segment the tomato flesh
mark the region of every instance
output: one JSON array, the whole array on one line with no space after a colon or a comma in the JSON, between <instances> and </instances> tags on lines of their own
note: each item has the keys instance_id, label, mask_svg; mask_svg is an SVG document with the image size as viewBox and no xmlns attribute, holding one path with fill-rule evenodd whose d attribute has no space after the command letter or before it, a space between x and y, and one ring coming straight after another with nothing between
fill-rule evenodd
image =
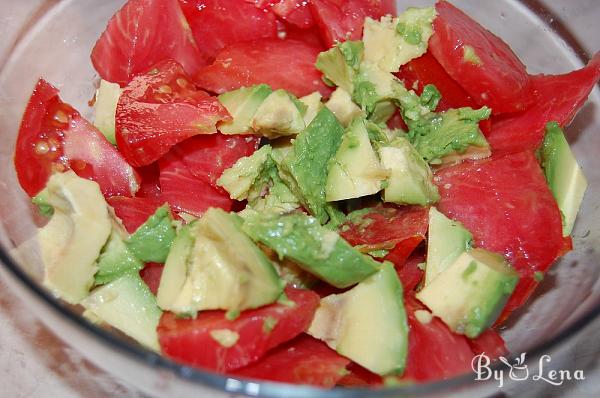
<instances>
[{"instance_id":1,"label":"tomato flesh","mask_svg":"<svg viewBox=\"0 0 600 398\"><path fill-rule=\"evenodd\" d=\"M53 172L63 172L70 169L80 176L97 182L103 194L107 197L118 195L133 196L139 188L139 177L135 171L97 129L87 121L73 108L60 100L58 90L41 78L37 84L27 106L18 134L14 158L15 167L20 184L29 196L34 196L42 190Z\"/></svg>"},{"instance_id":2,"label":"tomato flesh","mask_svg":"<svg viewBox=\"0 0 600 398\"><path fill-rule=\"evenodd\" d=\"M148 218L154 214L157 209L161 206L161 203L152 199L142 198L134 198L118 196L107 198L107 202L114 210L116 215L122 222L124 227L130 234L135 232Z\"/></svg>"},{"instance_id":3,"label":"tomato flesh","mask_svg":"<svg viewBox=\"0 0 600 398\"><path fill-rule=\"evenodd\" d=\"M342 357L324 343L305 334L298 337L270 351L262 358L256 362L233 372L233 375L249 378L279 382L308 385L324 388L333 388L344 374L346 366L350 363L349 359Z\"/></svg>"},{"instance_id":4,"label":"tomato flesh","mask_svg":"<svg viewBox=\"0 0 600 398\"><path fill-rule=\"evenodd\" d=\"M182 363L219 372L225 372L241 368L254 362L265 355L269 350L297 336L308 329L319 303L319 296L313 291L287 288L286 295L295 305L274 304L257 309L245 311L235 320L227 320L223 311L204 311L194 319L182 319L166 311L161 318L157 331L162 352L169 357ZM235 333L240 337L232 347L224 347L211 336L211 332L225 329ZM264 330L267 319L275 320L272 330Z\"/></svg>"},{"instance_id":5,"label":"tomato flesh","mask_svg":"<svg viewBox=\"0 0 600 398\"><path fill-rule=\"evenodd\" d=\"M467 339L467 341L472 350L474 355L485 354L489 358L493 360L508 353L504 340L494 329L488 329L475 339Z\"/></svg>"},{"instance_id":6,"label":"tomato flesh","mask_svg":"<svg viewBox=\"0 0 600 398\"><path fill-rule=\"evenodd\" d=\"M438 15L434 21L434 33L429 42L429 50L449 75L463 87L479 105L486 105L492 108L494 114L524 110L533 100L530 78L525 67L507 44L447 1L438 1L435 6ZM473 50L479 62L471 62L465 54L469 49Z\"/></svg>"},{"instance_id":7,"label":"tomato flesh","mask_svg":"<svg viewBox=\"0 0 600 398\"><path fill-rule=\"evenodd\" d=\"M166 59L173 59L178 61L184 68L187 73L194 75L205 64L196 44L186 20L177 0L129 0L110 20L105 31L96 43L91 55L92 62L99 75L105 80L125 86L137 74L145 71L157 63Z\"/></svg>"},{"instance_id":8,"label":"tomato flesh","mask_svg":"<svg viewBox=\"0 0 600 398\"><path fill-rule=\"evenodd\" d=\"M140 271L140 275L153 294L156 295L160 284L160 280L164 269L164 264L154 263L149 263Z\"/></svg>"},{"instance_id":9,"label":"tomato flesh","mask_svg":"<svg viewBox=\"0 0 600 398\"><path fill-rule=\"evenodd\" d=\"M534 272L545 272L564 250L561 215L540 167L533 153L523 152L517 154L475 162L467 162L439 171L435 178L441 197L437 208L451 218L463 223L468 230L472 232L475 240L475 246L504 254L520 275L520 281L504 309L503 318L525 302L537 284L534 278Z\"/></svg>"},{"instance_id":10,"label":"tomato flesh","mask_svg":"<svg viewBox=\"0 0 600 398\"><path fill-rule=\"evenodd\" d=\"M217 98L195 88L181 66L174 61L168 60L156 65L144 74L136 76L124 90L118 102L116 113L116 140L120 151L131 164L137 167L148 165L162 157L172 146L194 135L216 133L216 122L232 119L227 111L219 102Z\"/></svg>"}]
</instances>

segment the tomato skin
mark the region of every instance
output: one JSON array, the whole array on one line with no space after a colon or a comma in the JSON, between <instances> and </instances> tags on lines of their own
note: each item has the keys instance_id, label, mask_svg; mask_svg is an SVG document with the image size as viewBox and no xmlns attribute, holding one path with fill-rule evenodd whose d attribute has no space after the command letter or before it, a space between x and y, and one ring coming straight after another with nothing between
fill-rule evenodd
<instances>
[{"instance_id":1,"label":"tomato skin","mask_svg":"<svg viewBox=\"0 0 600 398\"><path fill-rule=\"evenodd\" d=\"M473 234L476 246L504 254L520 276L520 279L501 316L502 320L511 312L525 302L537 285L534 276L535 271L545 272L563 251L565 244L562 235L562 224L560 212L550 191L540 167L533 153L529 152L521 153L474 162L467 162L440 170L434 177L442 198L437 206L439 210L449 217L463 223Z\"/></svg>"},{"instance_id":2,"label":"tomato skin","mask_svg":"<svg viewBox=\"0 0 600 398\"><path fill-rule=\"evenodd\" d=\"M159 179L160 169L159 171L158 161L147 166L141 167L136 169L136 170L140 176L141 180L140 188L136 194L136 197L152 199L158 202L162 202L162 196Z\"/></svg>"},{"instance_id":3,"label":"tomato skin","mask_svg":"<svg viewBox=\"0 0 600 398\"><path fill-rule=\"evenodd\" d=\"M144 74L136 76L124 90L118 101L116 113L116 140L120 151L131 164L137 167L148 165L162 157L172 146L194 135L216 133L216 123L231 118L226 109L221 105L216 97L212 97L203 91L195 89L187 75L179 64L172 60L166 60L156 65Z\"/></svg>"},{"instance_id":4,"label":"tomato skin","mask_svg":"<svg viewBox=\"0 0 600 398\"><path fill-rule=\"evenodd\" d=\"M178 319L173 313L165 312L162 316L157 330L160 344L163 354L181 363L218 372L226 372L241 368L254 362L265 355L269 350L297 336L308 329L319 303L319 296L312 291L286 288L286 296L297 305L289 306L281 304L274 304L253 310L244 311L237 319L230 321L226 319L224 311L204 311L194 319ZM228 329L238 334L239 338L236 344L229 348L222 346L210 336L210 331ZM268 316L278 321L269 333L263 332L263 325Z\"/></svg>"},{"instance_id":5,"label":"tomato skin","mask_svg":"<svg viewBox=\"0 0 600 398\"><path fill-rule=\"evenodd\" d=\"M341 356L331 349L324 343L305 334L304 334L270 351L262 358L256 362L233 372L233 375L247 378L313 386L324 388L333 388L341 378L350 360Z\"/></svg>"},{"instance_id":6,"label":"tomato skin","mask_svg":"<svg viewBox=\"0 0 600 398\"><path fill-rule=\"evenodd\" d=\"M277 22L274 14L266 12L243 0L178 0L188 21L205 64L213 62L219 51L228 46L235 43L265 38L277 38Z\"/></svg>"},{"instance_id":7,"label":"tomato skin","mask_svg":"<svg viewBox=\"0 0 600 398\"><path fill-rule=\"evenodd\" d=\"M133 196L139 187L139 176L120 154L93 125L88 122L73 108L60 100L58 90L41 78L37 84L27 105L18 134L14 158L15 167L20 184L29 196L34 196L42 190L53 172L62 172L70 169L80 176L97 182L103 194L107 197L118 195Z\"/></svg>"},{"instance_id":8,"label":"tomato skin","mask_svg":"<svg viewBox=\"0 0 600 398\"><path fill-rule=\"evenodd\" d=\"M495 114L524 110L532 103L533 98L530 80L525 67L507 44L447 1L438 1L435 6L437 12L437 16L434 21L434 33L429 42L429 50L450 76L462 86L479 105L488 105ZM479 58L481 64L475 64L464 59L465 46L470 46Z\"/></svg>"},{"instance_id":9,"label":"tomato skin","mask_svg":"<svg viewBox=\"0 0 600 398\"><path fill-rule=\"evenodd\" d=\"M142 198L134 198L119 196L115 196L107 199L107 203L114 209L116 215L122 222L126 230L131 234L135 232L148 218L154 214L157 209L161 206L161 203L152 199Z\"/></svg>"},{"instance_id":10,"label":"tomato skin","mask_svg":"<svg viewBox=\"0 0 600 398\"><path fill-rule=\"evenodd\" d=\"M148 69L157 63L166 59L175 59L183 66L188 74L196 74L204 64L203 60L177 0L128 0L126 4L111 18L105 31L97 41L91 55L92 62L99 75L105 80L125 86L136 75Z\"/></svg>"},{"instance_id":11,"label":"tomato skin","mask_svg":"<svg viewBox=\"0 0 600 398\"><path fill-rule=\"evenodd\" d=\"M386 256L385 260L393 262L399 278L406 293L415 290L423 278L425 272L418 265L425 262L425 254L420 250L409 256L402 254L399 261L394 253L396 249L394 249Z\"/></svg>"},{"instance_id":12,"label":"tomato skin","mask_svg":"<svg viewBox=\"0 0 600 398\"><path fill-rule=\"evenodd\" d=\"M492 360L497 359L498 357L506 355L508 352L503 339L494 329L488 329L475 339L467 339L467 341L472 350L474 355L485 354Z\"/></svg>"},{"instance_id":13,"label":"tomato skin","mask_svg":"<svg viewBox=\"0 0 600 398\"><path fill-rule=\"evenodd\" d=\"M562 126L568 125L585 102L591 91L600 80L600 51L593 58L586 67L572 72L560 75L538 75L532 77L532 83L535 100L532 106L523 112L492 117L492 129L488 139L494 153L514 153L526 150L536 150L542 143L547 122L556 121Z\"/></svg>"},{"instance_id":14,"label":"tomato skin","mask_svg":"<svg viewBox=\"0 0 600 398\"><path fill-rule=\"evenodd\" d=\"M375 374L355 363L351 362L347 368L348 373L341 379L339 380L338 385L345 387L354 387L358 388L363 387L371 387L371 388L383 386L383 379L380 375Z\"/></svg>"},{"instance_id":15,"label":"tomato skin","mask_svg":"<svg viewBox=\"0 0 600 398\"><path fill-rule=\"evenodd\" d=\"M263 83L270 85L274 89L284 89L299 97L318 91L326 97L331 93L331 89L325 85L321 79L321 74L314 66L318 54L322 51L322 47L305 41L273 39L263 39L254 41L234 44L221 50L213 64L203 69L196 77L196 84L203 89L218 94L240 88Z\"/></svg>"},{"instance_id":16,"label":"tomato skin","mask_svg":"<svg viewBox=\"0 0 600 398\"><path fill-rule=\"evenodd\" d=\"M156 295L160 284L160 280L164 269L164 264L156 263L147 263L144 268L140 271L140 275L153 294Z\"/></svg>"}]
</instances>

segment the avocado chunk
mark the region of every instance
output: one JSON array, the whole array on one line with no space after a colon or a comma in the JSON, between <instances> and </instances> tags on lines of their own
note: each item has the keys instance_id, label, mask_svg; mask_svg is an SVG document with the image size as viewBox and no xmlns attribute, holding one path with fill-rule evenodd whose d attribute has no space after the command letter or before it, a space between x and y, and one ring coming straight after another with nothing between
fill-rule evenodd
<instances>
[{"instance_id":1,"label":"avocado chunk","mask_svg":"<svg viewBox=\"0 0 600 398\"><path fill-rule=\"evenodd\" d=\"M329 160L335 155L341 143L344 130L335 117L327 108L322 108L308 127L297 136L293 144L293 150L282 153L275 161L280 161L280 177L300 201L303 206L324 225L335 212L331 205L327 204L325 191L327 178Z\"/></svg>"},{"instance_id":2,"label":"avocado chunk","mask_svg":"<svg viewBox=\"0 0 600 398\"><path fill-rule=\"evenodd\" d=\"M306 106L299 101L285 90L280 89L271 93L258 108L252 120L252 129L257 133L271 139L297 134L305 128L304 119L303 117L306 112Z\"/></svg>"},{"instance_id":3,"label":"avocado chunk","mask_svg":"<svg viewBox=\"0 0 600 398\"><path fill-rule=\"evenodd\" d=\"M256 212L260 212L266 214L281 214L289 212L300 207L299 200L283 181L279 174L278 168L275 162L270 156L267 160L263 169L249 191L248 200L248 208L252 209Z\"/></svg>"},{"instance_id":4,"label":"avocado chunk","mask_svg":"<svg viewBox=\"0 0 600 398\"><path fill-rule=\"evenodd\" d=\"M519 279L519 275L506 261L503 256L478 248L463 253L450 265L435 277L432 281L415 295L421 301L453 331L471 338L476 338L495 322L513 291Z\"/></svg>"},{"instance_id":5,"label":"avocado chunk","mask_svg":"<svg viewBox=\"0 0 600 398\"><path fill-rule=\"evenodd\" d=\"M121 226L113 224L113 228L107 243L102 250L97 261L98 271L95 276L95 284L100 285L105 284L117 279L127 273L137 272L144 267L144 263L141 261L130 251L125 242L128 236Z\"/></svg>"},{"instance_id":6,"label":"avocado chunk","mask_svg":"<svg viewBox=\"0 0 600 398\"><path fill-rule=\"evenodd\" d=\"M356 284L375 272L378 268L379 264L369 257L356 250L335 232L319 224L318 220L299 212L278 216L260 216L248 218L244 223L243 229L251 238L275 251L281 259L289 259L295 262L298 266L322 280L338 288L343 288Z\"/></svg>"},{"instance_id":7,"label":"avocado chunk","mask_svg":"<svg viewBox=\"0 0 600 398\"><path fill-rule=\"evenodd\" d=\"M101 79L100 85L96 93L94 125L105 136L108 141L116 146L115 129L116 110L119 98L121 94L122 90L118 84L109 82Z\"/></svg>"},{"instance_id":8,"label":"avocado chunk","mask_svg":"<svg viewBox=\"0 0 600 398\"><path fill-rule=\"evenodd\" d=\"M36 196L32 198L32 203L38 207L40 214L48 218L52 216L54 211L53 207L48 202L48 193L47 189L43 189L43 190L39 192Z\"/></svg>"},{"instance_id":9,"label":"avocado chunk","mask_svg":"<svg viewBox=\"0 0 600 398\"><path fill-rule=\"evenodd\" d=\"M587 180L583 172L571 150L562 130L556 122L547 123L545 138L541 150L542 164L546 178L560 210L563 216L563 235L568 237L571 233L588 184Z\"/></svg>"},{"instance_id":10,"label":"avocado chunk","mask_svg":"<svg viewBox=\"0 0 600 398\"><path fill-rule=\"evenodd\" d=\"M349 93L353 93L353 82L363 58L364 50L364 45L362 41L347 41L337 44L332 48L327 51L320 53L314 66L323 73L326 80L345 90Z\"/></svg>"},{"instance_id":11,"label":"avocado chunk","mask_svg":"<svg viewBox=\"0 0 600 398\"><path fill-rule=\"evenodd\" d=\"M463 253L471 249L473 244L473 236L460 222L452 220L448 218L434 207L431 207L429 211L428 241L427 250L427 259L425 277L425 286L429 285L438 275L446 269Z\"/></svg>"},{"instance_id":12,"label":"avocado chunk","mask_svg":"<svg viewBox=\"0 0 600 398\"><path fill-rule=\"evenodd\" d=\"M126 274L115 280L94 290L90 295L80 303L86 308L84 315L94 319L98 318L136 340L141 344L155 351L160 350L156 331L162 312L157 305L156 299L148 287L141 278L138 272Z\"/></svg>"},{"instance_id":13,"label":"avocado chunk","mask_svg":"<svg viewBox=\"0 0 600 398\"><path fill-rule=\"evenodd\" d=\"M270 260L241 229L242 219L236 215L227 213L220 209L210 208L200 220L182 228L174 243L166 262L157 295L158 304L162 309L181 314L192 314L198 311L218 309L236 311L256 308L275 302L283 291L283 284Z\"/></svg>"},{"instance_id":14,"label":"avocado chunk","mask_svg":"<svg viewBox=\"0 0 600 398\"><path fill-rule=\"evenodd\" d=\"M242 88L224 93L218 96L220 102L227 110L234 120L219 123L219 131L224 134L239 134L252 133L251 124L254 116L261 105L265 100L273 91L268 85L264 84Z\"/></svg>"},{"instance_id":15,"label":"avocado chunk","mask_svg":"<svg viewBox=\"0 0 600 398\"><path fill-rule=\"evenodd\" d=\"M352 92L352 99L356 103L366 112L368 119L376 123L384 123L396 112L396 107L394 102L399 92L405 91L404 87L401 81L392 74L381 69L375 64L367 62L363 62L360 66L359 72L354 79L354 89Z\"/></svg>"},{"instance_id":16,"label":"avocado chunk","mask_svg":"<svg viewBox=\"0 0 600 398\"><path fill-rule=\"evenodd\" d=\"M127 243L129 250L139 259L145 262L156 262L161 263L165 261L168 255L171 244L174 239L176 234L169 206L165 204L157 209L155 213L131 235Z\"/></svg>"},{"instance_id":17,"label":"avocado chunk","mask_svg":"<svg viewBox=\"0 0 600 398\"><path fill-rule=\"evenodd\" d=\"M397 137L388 146L384 146L379 149L379 155L383 167L389 170L390 175L387 181L387 185L382 195L384 202L390 202L400 204L428 205L437 202L440 198L437 188L433 182L433 174L428 165L406 138L401 137Z\"/></svg>"},{"instance_id":18,"label":"avocado chunk","mask_svg":"<svg viewBox=\"0 0 600 398\"><path fill-rule=\"evenodd\" d=\"M428 42L433 32L433 23L436 13L433 7L426 8L409 8L397 18L387 15L376 21L368 17L365 20L363 36L365 61L375 64L382 70L388 72L397 72L401 66L422 55L427 51Z\"/></svg>"},{"instance_id":19,"label":"avocado chunk","mask_svg":"<svg viewBox=\"0 0 600 398\"><path fill-rule=\"evenodd\" d=\"M344 127L348 127L352 120L364 114L362 110L353 102L350 94L342 88L337 88L331 95L325 106L335 115L338 120Z\"/></svg>"},{"instance_id":20,"label":"avocado chunk","mask_svg":"<svg viewBox=\"0 0 600 398\"><path fill-rule=\"evenodd\" d=\"M374 194L381 190L383 181L387 178L387 172L381 166L378 158L370 142L364 119L356 118L344 133L341 144L329 164L326 186L326 201L337 201L346 199L357 198Z\"/></svg>"},{"instance_id":21,"label":"avocado chunk","mask_svg":"<svg viewBox=\"0 0 600 398\"><path fill-rule=\"evenodd\" d=\"M306 106L306 112L303 118L305 126L308 126L316 116L323 106L322 101L322 95L318 92L314 92L298 99L300 102Z\"/></svg>"},{"instance_id":22,"label":"avocado chunk","mask_svg":"<svg viewBox=\"0 0 600 398\"><path fill-rule=\"evenodd\" d=\"M323 341L334 350L380 376L401 374L405 367L408 348L408 324L403 302L403 289L393 265L386 261L377 272L346 292L325 297L321 301L307 334Z\"/></svg>"},{"instance_id":23,"label":"avocado chunk","mask_svg":"<svg viewBox=\"0 0 600 398\"><path fill-rule=\"evenodd\" d=\"M230 195L231 199L238 200L244 200L248 198L248 194L255 181L259 176L271 154L272 149L270 145L265 145L249 156L240 158L232 167L224 171L220 178L217 180L217 184L226 190Z\"/></svg>"},{"instance_id":24,"label":"avocado chunk","mask_svg":"<svg viewBox=\"0 0 600 398\"><path fill-rule=\"evenodd\" d=\"M112 230L111 219L108 207L97 183L77 176L73 171L57 173L51 176L45 189L47 193L46 202L54 208L52 217L46 225L38 231L38 240L45 271L43 283L55 295L72 304L77 304L87 296L94 282L94 275L97 271L96 260L107 241Z\"/></svg>"}]
</instances>

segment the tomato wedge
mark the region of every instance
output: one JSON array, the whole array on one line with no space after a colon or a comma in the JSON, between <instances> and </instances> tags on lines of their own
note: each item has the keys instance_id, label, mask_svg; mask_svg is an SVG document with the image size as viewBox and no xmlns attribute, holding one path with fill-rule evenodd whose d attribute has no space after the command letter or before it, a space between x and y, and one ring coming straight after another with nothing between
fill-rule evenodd
<instances>
[{"instance_id":1,"label":"tomato wedge","mask_svg":"<svg viewBox=\"0 0 600 398\"><path fill-rule=\"evenodd\" d=\"M505 255L520 275L520 280L505 308L502 318L525 302L537 284L534 278L534 272L545 272L564 250L561 215L534 154L529 151L517 154L475 162L464 162L459 165L443 169L437 173L435 180L440 192L441 200L438 204L438 209L451 218L460 221L473 233L475 245Z\"/></svg>"},{"instance_id":2,"label":"tomato wedge","mask_svg":"<svg viewBox=\"0 0 600 398\"><path fill-rule=\"evenodd\" d=\"M136 192L136 197L146 198L154 200L158 202L163 202L159 179L160 169L159 171L158 161L147 166L141 167L136 169L141 178L141 182L140 187L137 193Z\"/></svg>"},{"instance_id":3,"label":"tomato wedge","mask_svg":"<svg viewBox=\"0 0 600 398\"><path fill-rule=\"evenodd\" d=\"M533 105L525 111L520 113L503 115L492 118L492 129L487 138L495 153L513 153L525 150L535 150L542 144L546 123L550 121L556 121L562 126L568 125L585 102L592 90L600 79L600 51L593 58L585 68L562 75L540 75L532 77L532 83L535 99Z\"/></svg>"},{"instance_id":4,"label":"tomato wedge","mask_svg":"<svg viewBox=\"0 0 600 398\"><path fill-rule=\"evenodd\" d=\"M364 20L367 16L378 19L387 14L396 15L396 2L393 0L311 0L311 6L314 19L320 30L322 40L329 48L338 41L355 40L361 40Z\"/></svg>"},{"instance_id":5,"label":"tomato wedge","mask_svg":"<svg viewBox=\"0 0 600 398\"><path fill-rule=\"evenodd\" d=\"M167 60L158 64L144 74L136 76L123 91L119 99L116 112L116 139L119 149L130 163L137 167L151 164L167 153L172 146L194 135L216 133L216 123L231 118L226 109L221 105L216 97L212 97L205 92L195 88L181 66L173 60Z\"/></svg>"},{"instance_id":6,"label":"tomato wedge","mask_svg":"<svg viewBox=\"0 0 600 398\"><path fill-rule=\"evenodd\" d=\"M343 376L350 360L342 357L324 343L305 334L298 337L270 351L258 361L231 373L235 376L271 381L314 386L324 388L333 388Z\"/></svg>"},{"instance_id":7,"label":"tomato wedge","mask_svg":"<svg viewBox=\"0 0 600 398\"><path fill-rule=\"evenodd\" d=\"M321 74L314 66L316 59L322 48L319 46L296 40L266 39L254 41L234 44L221 51L213 64L203 69L197 76L196 82L198 86L210 92L221 93L245 86L250 86L263 83L270 85L274 89L284 89L299 97L318 91L326 97L332 90L321 81Z\"/></svg>"},{"instance_id":8,"label":"tomato wedge","mask_svg":"<svg viewBox=\"0 0 600 398\"><path fill-rule=\"evenodd\" d=\"M343 378L339 380L338 385L345 387L353 387L357 388L364 387L377 387L383 385L383 378L378 375L373 373L357 364L353 362L347 366L347 374Z\"/></svg>"},{"instance_id":9,"label":"tomato wedge","mask_svg":"<svg viewBox=\"0 0 600 398\"><path fill-rule=\"evenodd\" d=\"M114 210L116 215L122 222L126 230L130 233L134 233L148 218L154 214L157 209L161 206L161 203L151 199L141 198L134 198L118 196L107 198L107 202Z\"/></svg>"},{"instance_id":10,"label":"tomato wedge","mask_svg":"<svg viewBox=\"0 0 600 398\"><path fill-rule=\"evenodd\" d=\"M504 340L494 329L489 329L475 339L467 339L467 341L472 350L474 355L484 354L493 360L508 353Z\"/></svg>"},{"instance_id":11,"label":"tomato wedge","mask_svg":"<svg viewBox=\"0 0 600 398\"><path fill-rule=\"evenodd\" d=\"M41 78L37 84L27 105L18 134L14 158L15 167L20 184L29 196L34 196L43 189L53 172L62 172L70 169L80 176L97 182L103 194L107 197L116 195L133 196L139 188L139 177L135 171L95 127L83 118L74 108L60 100L58 90Z\"/></svg>"},{"instance_id":12,"label":"tomato wedge","mask_svg":"<svg viewBox=\"0 0 600 398\"><path fill-rule=\"evenodd\" d=\"M277 38L277 19L274 14L266 12L243 0L179 0L182 9L188 21L201 54L207 65L213 62L218 52L225 47L235 43L264 38Z\"/></svg>"},{"instance_id":13,"label":"tomato wedge","mask_svg":"<svg viewBox=\"0 0 600 398\"><path fill-rule=\"evenodd\" d=\"M415 251L410 257L402 253L399 262L395 253L396 249L394 249L386 256L385 260L390 261L394 263L396 271L405 291L408 292L416 289L424 275L424 270L418 267L420 264L425 262L425 253L420 250Z\"/></svg>"},{"instance_id":14,"label":"tomato wedge","mask_svg":"<svg viewBox=\"0 0 600 398\"><path fill-rule=\"evenodd\" d=\"M434 33L429 42L429 49L433 55L451 77L459 83L472 97L480 105L486 105L492 108L494 114L524 110L533 100L530 78L525 67L505 42L484 28L460 10L446 1L440 1L435 4L437 16L434 21ZM474 52L469 59L469 51Z\"/></svg>"},{"instance_id":15,"label":"tomato wedge","mask_svg":"<svg viewBox=\"0 0 600 398\"><path fill-rule=\"evenodd\" d=\"M160 284L160 281L164 267L164 264L156 263L149 263L140 271L140 275L146 284L150 289L154 295L156 295Z\"/></svg>"},{"instance_id":16,"label":"tomato wedge","mask_svg":"<svg viewBox=\"0 0 600 398\"><path fill-rule=\"evenodd\" d=\"M273 348L292 339L308 329L319 303L319 296L313 291L287 288L286 295L295 305L274 304L257 309L245 311L235 320L227 320L223 311L204 311L194 319L182 319L171 313L164 313L157 329L162 353L179 362L198 367L223 372L239 369L256 361ZM237 334L238 338L235 344L230 347L223 346L213 337L215 331L227 330ZM273 327L265 327L265 322Z\"/></svg>"},{"instance_id":17,"label":"tomato wedge","mask_svg":"<svg viewBox=\"0 0 600 398\"><path fill-rule=\"evenodd\" d=\"M125 86L135 75L147 70L157 63L166 59L174 59L180 63L188 73L192 75L198 72L204 64L189 27L177 0L129 0L110 20L105 31L96 43L91 55L92 62L99 75L105 80Z\"/></svg>"}]
</instances>

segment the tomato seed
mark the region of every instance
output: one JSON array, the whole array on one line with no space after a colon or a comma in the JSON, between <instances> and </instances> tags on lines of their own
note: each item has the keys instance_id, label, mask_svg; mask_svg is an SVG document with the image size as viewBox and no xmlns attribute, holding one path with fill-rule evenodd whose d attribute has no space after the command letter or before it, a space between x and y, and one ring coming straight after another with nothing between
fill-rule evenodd
<instances>
[{"instance_id":1,"label":"tomato seed","mask_svg":"<svg viewBox=\"0 0 600 398\"><path fill-rule=\"evenodd\" d=\"M189 83L186 79L182 78L177 78L176 81L177 85L178 85L182 88L186 88Z\"/></svg>"},{"instance_id":2,"label":"tomato seed","mask_svg":"<svg viewBox=\"0 0 600 398\"><path fill-rule=\"evenodd\" d=\"M172 90L170 86L166 85L162 85L158 88L158 92L161 93L169 94L172 93Z\"/></svg>"},{"instance_id":3,"label":"tomato seed","mask_svg":"<svg viewBox=\"0 0 600 398\"><path fill-rule=\"evenodd\" d=\"M43 141L40 141L35 144L35 153L41 155L43 155L49 152L50 150L50 148L47 142Z\"/></svg>"},{"instance_id":4,"label":"tomato seed","mask_svg":"<svg viewBox=\"0 0 600 398\"><path fill-rule=\"evenodd\" d=\"M54 120L60 123L65 124L69 122L69 119L67 114L61 110L60 110L56 112L53 118L53 120Z\"/></svg>"}]
</instances>

